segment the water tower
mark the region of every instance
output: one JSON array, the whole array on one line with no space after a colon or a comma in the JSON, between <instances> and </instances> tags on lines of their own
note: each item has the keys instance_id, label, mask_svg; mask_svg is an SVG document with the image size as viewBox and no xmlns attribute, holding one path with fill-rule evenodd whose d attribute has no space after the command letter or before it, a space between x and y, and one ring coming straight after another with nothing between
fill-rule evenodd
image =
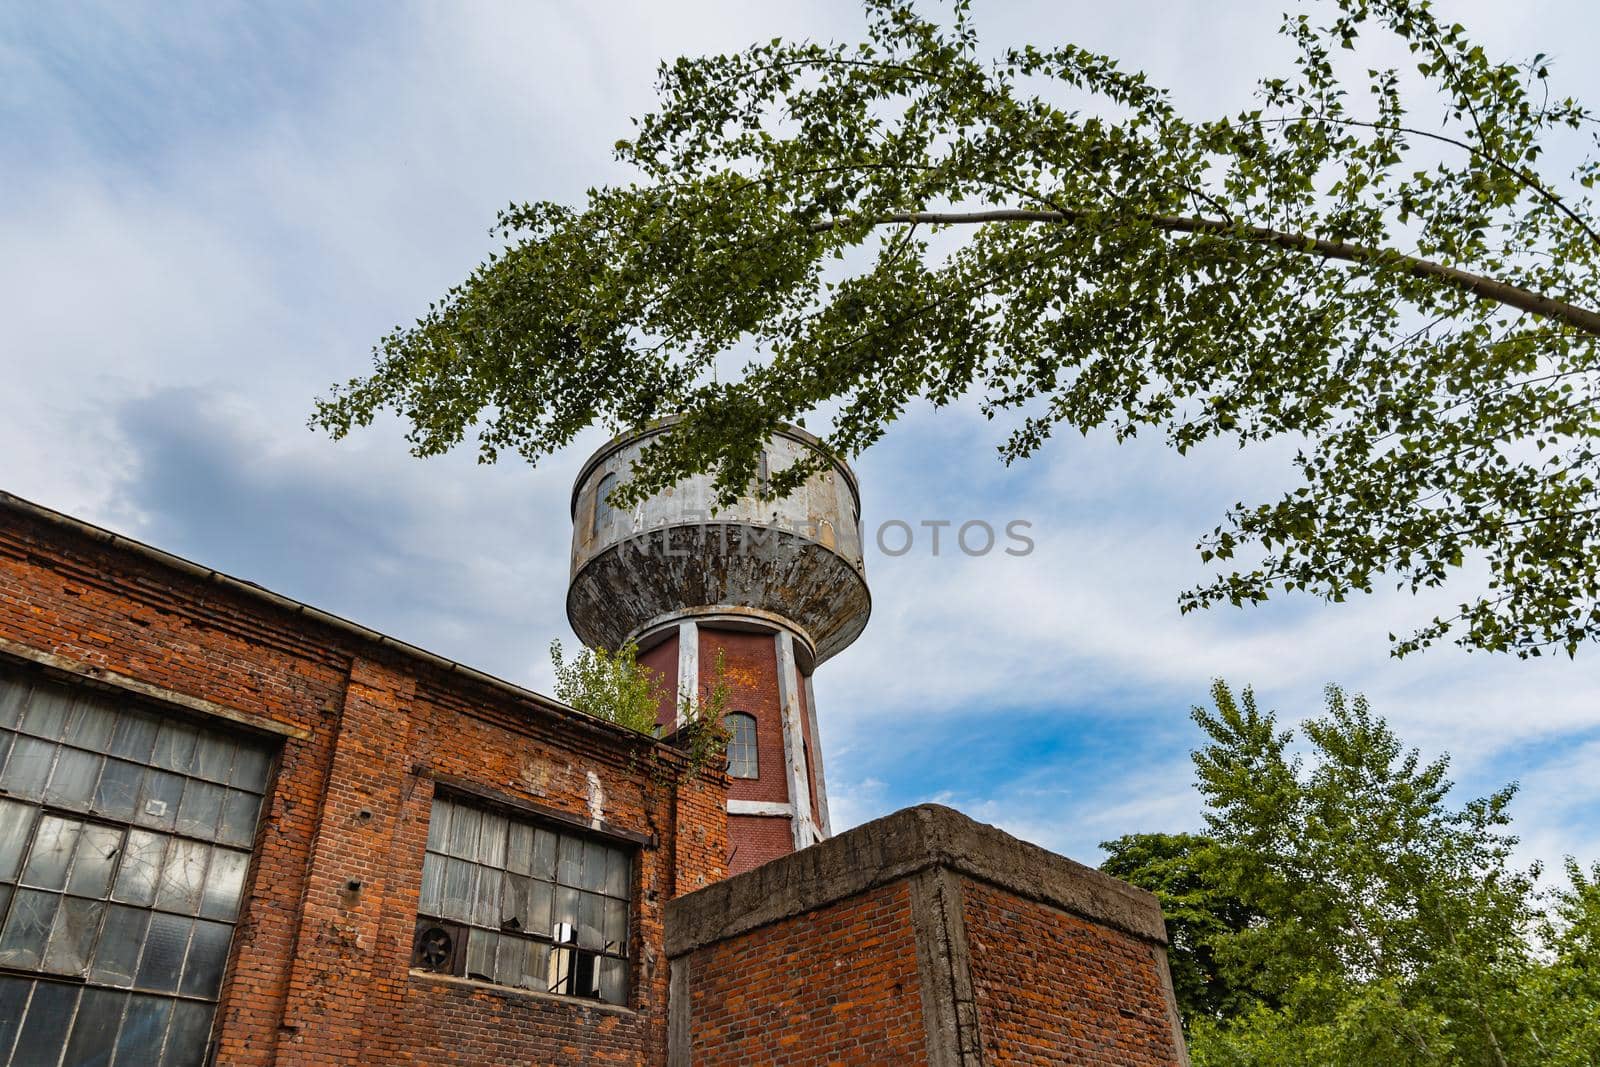
<instances>
[{"instance_id":1,"label":"water tower","mask_svg":"<svg viewBox=\"0 0 1600 1067\"><path fill-rule=\"evenodd\" d=\"M831 835L812 681L814 668L855 641L870 614L870 596L864 575L858 487L853 472L836 460L784 500L760 502L751 495L717 511L710 475L696 476L626 511L612 508L605 499L653 437L669 429L670 420L612 440L587 460L574 484L571 509L574 530L567 614L575 632L587 646L615 649L631 641L641 649L640 660L664 677L670 691L697 697L709 683L720 652L729 689L729 795L730 873L738 873ZM819 450L819 439L797 428L783 428L770 439L761 459L762 479ZM669 726L678 709L663 706L663 723Z\"/></svg>"}]
</instances>

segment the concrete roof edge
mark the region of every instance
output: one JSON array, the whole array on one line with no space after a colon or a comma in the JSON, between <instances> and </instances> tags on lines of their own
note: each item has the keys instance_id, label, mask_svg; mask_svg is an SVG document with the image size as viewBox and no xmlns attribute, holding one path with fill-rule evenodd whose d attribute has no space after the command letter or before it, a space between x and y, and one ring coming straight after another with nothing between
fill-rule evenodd
<instances>
[{"instance_id":1,"label":"concrete roof edge","mask_svg":"<svg viewBox=\"0 0 1600 1067\"><path fill-rule=\"evenodd\" d=\"M677 755L676 748L580 711L553 698L275 592L257 584L231 576L137 540L0 490L0 508L16 512L198 579L212 583L285 612L300 616L360 640L492 689L579 727L624 743L636 744L645 741Z\"/></svg>"},{"instance_id":2,"label":"concrete roof edge","mask_svg":"<svg viewBox=\"0 0 1600 1067\"><path fill-rule=\"evenodd\" d=\"M1155 944L1168 943L1158 900L1150 893L939 805L927 804L908 808L841 833L829 840L669 902L666 909L666 953L671 959L763 926L809 912L934 867L943 867Z\"/></svg>"}]
</instances>

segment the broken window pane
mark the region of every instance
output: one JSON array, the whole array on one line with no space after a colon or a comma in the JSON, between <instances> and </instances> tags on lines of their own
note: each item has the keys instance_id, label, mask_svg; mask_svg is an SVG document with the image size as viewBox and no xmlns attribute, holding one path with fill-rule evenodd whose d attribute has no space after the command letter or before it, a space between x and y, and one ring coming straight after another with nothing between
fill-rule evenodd
<instances>
[{"instance_id":1,"label":"broken window pane","mask_svg":"<svg viewBox=\"0 0 1600 1067\"><path fill-rule=\"evenodd\" d=\"M58 890L64 887L71 858L83 826L81 822L45 814L40 823L21 877L23 883L41 888Z\"/></svg>"},{"instance_id":2,"label":"broken window pane","mask_svg":"<svg viewBox=\"0 0 1600 1067\"><path fill-rule=\"evenodd\" d=\"M530 913L531 879L507 872L503 877L499 926L504 929L532 930L529 920Z\"/></svg>"},{"instance_id":3,"label":"broken window pane","mask_svg":"<svg viewBox=\"0 0 1600 1067\"><path fill-rule=\"evenodd\" d=\"M96 948L90 977L94 980L118 986L132 985L151 913L145 910L113 904L108 910L104 927Z\"/></svg>"},{"instance_id":4,"label":"broken window pane","mask_svg":"<svg viewBox=\"0 0 1600 1067\"><path fill-rule=\"evenodd\" d=\"M609 1003L621 1005L626 1003L627 960L604 958L599 961L599 998Z\"/></svg>"},{"instance_id":5,"label":"broken window pane","mask_svg":"<svg viewBox=\"0 0 1600 1067\"><path fill-rule=\"evenodd\" d=\"M135 829L128 831L124 854L112 896L118 900L147 906L153 903L158 877L168 837L147 831Z\"/></svg>"},{"instance_id":6,"label":"broken window pane","mask_svg":"<svg viewBox=\"0 0 1600 1067\"><path fill-rule=\"evenodd\" d=\"M202 916L209 918L231 920L236 917L250 858L249 853L217 847L213 849L205 886L201 911Z\"/></svg>"},{"instance_id":7,"label":"broken window pane","mask_svg":"<svg viewBox=\"0 0 1600 1067\"><path fill-rule=\"evenodd\" d=\"M42 969L53 974L81 975L88 966L90 954L99 926L104 906L102 902L64 896L57 911Z\"/></svg>"},{"instance_id":8,"label":"broken window pane","mask_svg":"<svg viewBox=\"0 0 1600 1067\"><path fill-rule=\"evenodd\" d=\"M93 810L112 818L131 821L137 808L142 783L145 772L141 766L109 758L105 764L94 797Z\"/></svg>"},{"instance_id":9,"label":"broken window pane","mask_svg":"<svg viewBox=\"0 0 1600 1067\"><path fill-rule=\"evenodd\" d=\"M555 904L553 918L553 928L565 927L569 932L568 937L573 936L578 924L579 910L579 891L569 887L558 887L555 892ZM556 940L563 940L560 936Z\"/></svg>"},{"instance_id":10,"label":"broken window pane","mask_svg":"<svg viewBox=\"0 0 1600 1067\"><path fill-rule=\"evenodd\" d=\"M119 991L88 988L83 991L64 1058L63 1063L72 1067L109 1067L114 1052L116 1036L128 994Z\"/></svg>"},{"instance_id":11,"label":"broken window pane","mask_svg":"<svg viewBox=\"0 0 1600 1067\"><path fill-rule=\"evenodd\" d=\"M558 838L556 834L542 829L535 829L533 874L537 877L549 881L554 881L557 873Z\"/></svg>"},{"instance_id":12,"label":"broken window pane","mask_svg":"<svg viewBox=\"0 0 1600 1067\"><path fill-rule=\"evenodd\" d=\"M122 848L124 832L117 828L92 823L84 825L78 841L77 852L67 886L67 892L87 897L102 898L108 894L117 859Z\"/></svg>"},{"instance_id":13,"label":"broken window pane","mask_svg":"<svg viewBox=\"0 0 1600 1067\"><path fill-rule=\"evenodd\" d=\"M169 992L176 991L194 920L157 913L151 916L144 950L135 979L135 984L141 988L156 991Z\"/></svg>"},{"instance_id":14,"label":"broken window pane","mask_svg":"<svg viewBox=\"0 0 1600 1067\"><path fill-rule=\"evenodd\" d=\"M494 981L494 959L497 937L482 930L473 930L468 933L466 964L466 977L487 981Z\"/></svg>"},{"instance_id":15,"label":"broken window pane","mask_svg":"<svg viewBox=\"0 0 1600 1067\"><path fill-rule=\"evenodd\" d=\"M33 814L35 810L32 806L15 801L0 799L0 880L10 881L15 878L21 864L24 851L31 833Z\"/></svg>"},{"instance_id":16,"label":"broken window pane","mask_svg":"<svg viewBox=\"0 0 1600 1067\"><path fill-rule=\"evenodd\" d=\"M4 929L0 933L0 965L22 969L36 969L42 957L45 945L60 899L57 894L25 889L16 892Z\"/></svg>"},{"instance_id":17,"label":"broken window pane","mask_svg":"<svg viewBox=\"0 0 1600 1067\"><path fill-rule=\"evenodd\" d=\"M628 904L625 900L603 899L604 914L603 925L604 951L625 955L628 948L627 938Z\"/></svg>"},{"instance_id":18,"label":"broken window pane","mask_svg":"<svg viewBox=\"0 0 1600 1067\"><path fill-rule=\"evenodd\" d=\"M42 796L44 784L48 778L57 746L53 743L26 736L18 736L14 743L3 773L0 773L0 790L19 797L38 798Z\"/></svg>"},{"instance_id":19,"label":"broken window pane","mask_svg":"<svg viewBox=\"0 0 1600 1067\"><path fill-rule=\"evenodd\" d=\"M102 757L68 747L62 747L45 794L46 800L50 803L77 809L86 809L95 791Z\"/></svg>"},{"instance_id":20,"label":"broken window pane","mask_svg":"<svg viewBox=\"0 0 1600 1067\"><path fill-rule=\"evenodd\" d=\"M600 949L604 946L602 898L592 894L582 894L580 900L580 918L578 926L578 942L583 948Z\"/></svg>"},{"instance_id":21,"label":"broken window pane","mask_svg":"<svg viewBox=\"0 0 1600 1067\"><path fill-rule=\"evenodd\" d=\"M198 910L204 883L206 868L211 849L205 843L174 839L169 846L158 885L155 906L162 909L192 914Z\"/></svg>"}]
</instances>

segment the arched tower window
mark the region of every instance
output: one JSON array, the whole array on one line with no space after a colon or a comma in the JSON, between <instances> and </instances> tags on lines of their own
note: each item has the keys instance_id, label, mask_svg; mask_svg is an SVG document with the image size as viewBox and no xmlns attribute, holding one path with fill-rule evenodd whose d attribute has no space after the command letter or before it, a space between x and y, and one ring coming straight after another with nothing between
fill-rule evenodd
<instances>
[{"instance_id":1,"label":"arched tower window","mask_svg":"<svg viewBox=\"0 0 1600 1067\"><path fill-rule=\"evenodd\" d=\"M749 713L733 712L725 716L725 723L730 733L727 750L729 775L733 778L755 779L759 775L758 765L756 720Z\"/></svg>"},{"instance_id":2,"label":"arched tower window","mask_svg":"<svg viewBox=\"0 0 1600 1067\"><path fill-rule=\"evenodd\" d=\"M608 497L617 484L618 478L615 473L609 473L602 478L597 488L594 506L593 523L591 531L591 536L598 536L601 531L609 520L614 510L608 502Z\"/></svg>"}]
</instances>

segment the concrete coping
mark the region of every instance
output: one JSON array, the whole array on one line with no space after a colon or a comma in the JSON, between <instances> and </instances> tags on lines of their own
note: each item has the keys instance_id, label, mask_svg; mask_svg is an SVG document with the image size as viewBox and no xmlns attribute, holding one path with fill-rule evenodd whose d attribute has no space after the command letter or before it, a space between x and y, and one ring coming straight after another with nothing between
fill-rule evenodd
<instances>
[{"instance_id":1,"label":"concrete coping","mask_svg":"<svg viewBox=\"0 0 1600 1067\"><path fill-rule=\"evenodd\" d=\"M1159 903L1153 894L939 805L927 804L908 808L852 829L823 842L670 901L665 910L666 955L673 959L753 929L807 913L932 868L944 868L1161 946L1168 943Z\"/></svg>"}]
</instances>

